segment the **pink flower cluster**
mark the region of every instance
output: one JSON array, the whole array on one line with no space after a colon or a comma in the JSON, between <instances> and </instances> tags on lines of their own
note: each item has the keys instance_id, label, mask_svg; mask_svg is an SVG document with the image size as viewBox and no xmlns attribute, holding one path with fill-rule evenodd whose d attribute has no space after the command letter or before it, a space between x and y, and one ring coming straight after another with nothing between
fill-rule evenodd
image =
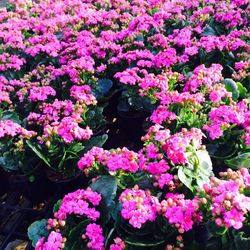
<instances>
[{"instance_id":1,"label":"pink flower cluster","mask_svg":"<svg viewBox=\"0 0 250 250\"><path fill-rule=\"evenodd\" d=\"M48 219L48 224L47 228L51 231L46 239L43 237L39 239L36 245L35 250L47 250L51 249L56 250L64 249L65 245L67 242L67 234L63 238L64 230L67 226L67 221L71 215L81 216L81 217L90 219L96 221L100 217L100 213L96 209L95 207L98 206L101 200L101 195L96 192L94 192L89 188L85 190L80 189L72 193L67 194L62 200L58 210L54 213L55 219ZM104 238L102 228L98 224L94 223L89 223L86 227L86 232L82 236L82 240L88 239L87 246L91 249L97 249L99 250L104 249Z\"/></svg>"},{"instance_id":2,"label":"pink flower cluster","mask_svg":"<svg viewBox=\"0 0 250 250\"><path fill-rule=\"evenodd\" d=\"M104 238L102 229L98 224L92 223L93 224L88 224L88 226L86 228L86 234L84 234L88 237L89 241L87 244L87 246L91 249L102 250L102 249L104 250Z\"/></svg>"},{"instance_id":3,"label":"pink flower cluster","mask_svg":"<svg viewBox=\"0 0 250 250\"><path fill-rule=\"evenodd\" d=\"M87 126L86 128L81 128L78 124L76 119L72 119L71 117L64 117L61 122L55 122L50 125L45 126L44 131L44 135L43 140L49 140L51 139L53 135L57 135L66 143L70 143L74 141L75 140L80 140L78 141L86 140L90 139L93 133L91 129Z\"/></svg>"},{"instance_id":4,"label":"pink flower cluster","mask_svg":"<svg viewBox=\"0 0 250 250\"><path fill-rule=\"evenodd\" d=\"M248 138L247 133L248 135L249 117L249 112L250 112L247 105L248 101L247 100L243 100L243 101L236 104L226 105L222 105L211 110L209 114L210 120L208 123L203 126L203 129L207 131L209 134L210 138L214 139L219 138L222 136L224 131L233 126L237 125L244 128L246 131L246 133L244 137L247 145L250 145L247 138Z\"/></svg>"},{"instance_id":5,"label":"pink flower cluster","mask_svg":"<svg viewBox=\"0 0 250 250\"><path fill-rule=\"evenodd\" d=\"M171 112L169 112L167 106L163 106L161 105L157 107L158 108L154 110L150 118L151 121L158 124L162 124L164 122L169 122L176 119L176 117L175 113Z\"/></svg>"},{"instance_id":6,"label":"pink flower cluster","mask_svg":"<svg viewBox=\"0 0 250 250\"><path fill-rule=\"evenodd\" d=\"M79 215L83 215L90 219L95 221L99 218L100 214L95 208L90 207L90 204L94 206L98 206L101 200L101 196L96 192L94 192L90 189L85 189L87 190L78 190L72 193L67 194L63 199L60 206L59 210L55 213L55 217L59 219L59 220L63 220L67 219L67 216L72 214Z\"/></svg>"},{"instance_id":7,"label":"pink flower cluster","mask_svg":"<svg viewBox=\"0 0 250 250\"><path fill-rule=\"evenodd\" d=\"M232 227L236 229L239 229L243 227L243 223L246 219L245 215L250 211L250 197L245 196L242 192L244 188L249 187L249 183L250 177L249 173L246 169L242 169L234 173L231 169L224 173L220 175L228 180L223 180L215 178L212 178L210 183L204 185L204 189L206 194L206 198L211 206L211 212L216 224L219 226L223 226L228 228Z\"/></svg>"},{"instance_id":8,"label":"pink flower cluster","mask_svg":"<svg viewBox=\"0 0 250 250\"><path fill-rule=\"evenodd\" d=\"M19 136L17 137L28 139L36 135L37 134L33 131L29 131L27 130L17 123L16 123L11 120L1 120L0 123L0 138L12 137Z\"/></svg>"},{"instance_id":9,"label":"pink flower cluster","mask_svg":"<svg viewBox=\"0 0 250 250\"><path fill-rule=\"evenodd\" d=\"M110 249L111 250L121 250L125 249L126 245L124 241L122 241L122 239L118 237L114 239L114 244L111 244Z\"/></svg>"},{"instance_id":10,"label":"pink flower cluster","mask_svg":"<svg viewBox=\"0 0 250 250\"><path fill-rule=\"evenodd\" d=\"M49 86L46 86L42 87L34 87L30 89L29 98L30 101L43 101L47 99L49 95L50 96L55 96L56 94L55 90L51 87Z\"/></svg>"},{"instance_id":11,"label":"pink flower cluster","mask_svg":"<svg viewBox=\"0 0 250 250\"><path fill-rule=\"evenodd\" d=\"M214 84L219 82L223 79L221 71L222 71L223 67L219 64L212 64L211 67L207 68L206 69L205 65L201 65L195 68L192 75L185 84L184 89L182 90L186 91L195 92L202 86L204 86L208 88Z\"/></svg>"},{"instance_id":12,"label":"pink flower cluster","mask_svg":"<svg viewBox=\"0 0 250 250\"><path fill-rule=\"evenodd\" d=\"M143 224L147 222L147 221L151 221L151 222L155 220L157 216L157 207L159 202L157 198L151 195L150 191L146 191L138 189L139 188L136 188L132 189L127 189L123 191L118 200L122 203L122 207L121 214L124 219L128 219L130 224L134 227L137 228L141 228Z\"/></svg>"},{"instance_id":13,"label":"pink flower cluster","mask_svg":"<svg viewBox=\"0 0 250 250\"><path fill-rule=\"evenodd\" d=\"M122 170L122 171L135 173L139 170L138 159L137 161L138 155L136 152L128 150L129 149L125 148L113 150L108 151L101 148L94 147L89 151L79 160L78 165L78 166L80 170L84 170L85 173L89 173L88 172L90 168L94 168L96 167L96 163L107 167L108 171L115 171Z\"/></svg>"},{"instance_id":14,"label":"pink flower cluster","mask_svg":"<svg viewBox=\"0 0 250 250\"><path fill-rule=\"evenodd\" d=\"M134 152L127 149L128 148L124 148L122 149L118 149L115 151L111 152L107 160L106 159L106 164L110 172L111 171L116 171L120 169L124 171L128 171L133 173L138 171L139 167L138 163L137 162L138 154Z\"/></svg>"},{"instance_id":15,"label":"pink flower cluster","mask_svg":"<svg viewBox=\"0 0 250 250\"><path fill-rule=\"evenodd\" d=\"M194 198L193 200L185 199L185 197L183 194L179 194L167 193L166 196L166 200L161 201L161 210L166 218L168 219L169 223L174 225L178 230L179 233L184 233L184 231L187 231L193 228L194 223L198 223L202 221L202 215L200 211L199 213L199 203L198 199Z\"/></svg>"},{"instance_id":16,"label":"pink flower cluster","mask_svg":"<svg viewBox=\"0 0 250 250\"><path fill-rule=\"evenodd\" d=\"M60 232L52 231L49 235L46 241L45 242L45 238L43 237L39 239L35 247L36 250L59 250L64 248L64 246L65 238L63 238Z\"/></svg>"},{"instance_id":17,"label":"pink flower cluster","mask_svg":"<svg viewBox=\"0 0 250 250\"><path fill-rule=\"evenodd\" d=\"M97 102L95 97L91 94L91 90L90 86L87 85L79 86L74 85L70 90L70 95L76 99L76 100L80 101L86 105L95 105Z\"/></svg>"},{"instance_id":18,"label":"pink flower cluster","mask_svg":"<svg viewBox=\"0 0 250 250\"><path fill-rule=\"evenodd\" d=\"M182 129L182 131L178 133L171 136L166 142L163 146L163 150L165 151L167 155L169 160L170 160L175 164L185 164L189 161L186 154L187 148L193 145L193 147L197 150L202 148L202 140L203 134L201 130L194 128L193 128L189 131L185 130L187 129Z\"/></svg>"}]
</instances>

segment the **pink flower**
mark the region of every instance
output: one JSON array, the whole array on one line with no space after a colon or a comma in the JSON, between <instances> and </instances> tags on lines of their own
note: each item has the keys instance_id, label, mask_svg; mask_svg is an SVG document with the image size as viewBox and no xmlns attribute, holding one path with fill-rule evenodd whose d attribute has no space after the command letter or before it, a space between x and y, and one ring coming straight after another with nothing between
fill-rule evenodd
<instances>
[{"instance_id":1,"label":"pink flower","mask_svg":"<svg viewBox=\"0 0 250 250\"><path fill-rule=\"evenodd\" d=\"M48 97L49 96L54 96L56 95L56 91L51 87L49 86L45 86L43 87L33 87L30 89L29 98L30 101L45 101Z\"/></svg>"},{"instance_id":2,"label":"pink flower","mask_svg":"<svg viewBox=\"0 0 250 250\"><path fill-rule=\"evenodd\" d=\"M94 223L90 224L89 223L87 227L86 228L86 235L89 239L89 242L87 244L88 247L92 249L101 250L103 249L104 250L104 237L102 233L103 233L102 228L98 225Z\"/></svg>"},{"instance_id":3,"label":"pink flower","mask_svg":"<svg viewBox=\"0 0 250 250\"><path fill-rule=\"evenodd\" d=\"M29 131L25 129L20 125L16 123L11 120L3 120L1 121L0 122L0 139L6 137L10 136L11 137L20 136L20 138L24 138L28 139L37 134L33 131Z\"/></svg>"},{"instance_id":4,"label":"pink flower","mask_svg":"<svg viewBox=\"0 0 250 250\"><path fill-rule=\"evenodd\" d=\"M85 105L95 105L96 103L97 102L95 97L91 94L91 90L90 86L87 85L79 86L74 85L70 90L70 95L76 99L76 100L84 102Z\"/></svg>"},{"instance_id":5,"label":"pink flower","mask_svg":"<svg viewBox=\"0 0 250 250\"><path fill-rule=\"evenodd\" d=\"M199 222L203 219L200 212L198 212L199 206L198 201L195 197L193 200L187 200L182 196L175 196L171 195L170 197L166 196L167 200L165 202L165 200L161 202L162 206L162 210L164 213L164 215L168 220L170 224L174 224L178 229L179 233L184 233L184 231L188 231L191 230L195 222Z\"/></svg>"},{"instance_id":6,"label":"pink flower","mask_svg":"<svg viewBox=\"0 0 250 250\"><path fill-rule=\"evenodd\" d=\"M138 171L139 167L138 162L137 164L137 159L138 157L136 152L131 151L124 147L124 148L116 150L118 151L113 151L106 160L106 164L109 170L112 171L116 171L120 169L124 171L128 171L134 173Z\"/></svg>"},{"instance_id":7,"label":"pink flower","mask_svg":"<svg viewBox=\"0 0 250 250\"><path fill-rule=\"evenodd\" d=\"M122 209L121 214L124 219L128 219L130 224L134 227L137 228L141 228L142 225L147 221L151 221L151 222L155 220L157 216L157 207L159 203L157 198L153 196L151 196L149 190L148 192L143 190L137 189L125 189L127 190L123 191L119 198L119 200L122 204Z\"/></svg>"},{"instance_id":8,"label":"pink flower","mask_svg":"<svg viewBox=\"0 0 250 250\"><path fill-rule=\"evenodd\" d=\"M74 141L72 140L88 140L93 135L92 131L89 127L83 128L80 127L76 121L76 120L70 117L64 117L60 123L54 122L56 123L52 123L52 126L49 125L45 126L44 131L44 138L50 138L52 134L56 134L62 138L65 143L70 143Z\"/></svg>"},{"instance_id":9,"label":"pink flower","mask_svg":"<svg viewBox=\"0 0 250 250\"><path fill-rule=\"evenodd\" d=\"M171 186L169 187L173 186L173 182L174 176L168 173L164 173L166 174L161 174L158 179L159 186L162 190L165 186Z\"/></svg>"},{"instance_id":10,"label":"pink flower","mask_svg":"<svg viewBox=\"0 0 250 250\"><path fill-rule=\"evenodd\" d=\"M77 215L83 215L95 221L96 220L100 217L100 214L96 209L89 206L90 204L95 206L99 205L99 204L101 200L101 194L100 196L97 192L93 192L91 189L81 190L80 189L72 193L67 194L63 199L60 206L58 211L55 213L55 217L61 220L67 219L68 215L74 214Z\"/></svg>"},{"instance_id":11,"label":"pink flower","mask_svg":"<svg viewBox=\"0 0 250 250\"><path fill-rule=\"evenodd\" d=\"M176 115L172 112L169 112L167 107L165 106L160 105L160 107L159 105L155 111L154 109L152 116L151 114L150 120L154 122L155 123L160 124L164 122L171 122L169 121L174 120L176 119Z\"/></svg>"},{"instance_id":12,"label":"pink flower","mask_svg":"<svg viewBox=\"0 0 250 250\"><path fill-rule=\"evenodd\" d=\"M114 239L114 243L116 244L111 244L110 249L111 250L121 250L125 249L126 246L124 241L118 237Z\"/></svg>"},{"instance_id":13,"label":"pink flower","mask_svg":"<svg viewBox=\"0 0 250 250\"><path fill-rule=\"evenodd\" d=\"M185 130L187 129L182 129L182 131L178 133L171 136L162 147L165 152L167 153L168 159L172 161L175 164L186 164L188 160L186 154L186 149L191 143L192 142L195 146L196 150L200 148L202 144L201 139L202 141L203 134L200 129L193 128L189 131Z\"/></svg>"},{"instance_id":14,"label":"pink flower","mask_svg":"<svg viewBox=\"0 0 250 250\"><path fill-rule=\"evenodd\" d=\"M218 226L224 226L228 228L232 227L236 229L240 229L243 225L243 223L246 219L244 215L250 211L250 198L241 193L241 190L246 187L245 181L249 175L248 171L242 170L235 172L230 169L227 172L219 174L224 178L231 178L228 180L220 180L216 178L211 179L210 183L204 185L204 189L207 195L206 199L210 200L211 206L212 215L215 221Z\"/></svg>"},{"instance_id":15,"label":"pink flower","mask_svg":"<svg viewBox=\"0 0 250 250\"><path fill-rule=\"evenodd\" d=\"M59 250L64 248L63 239L63 238L60 232L51 231L46 242L44 238L40 238L37 243L35 247L36 250Z\"/></svg>"}]
</instances>

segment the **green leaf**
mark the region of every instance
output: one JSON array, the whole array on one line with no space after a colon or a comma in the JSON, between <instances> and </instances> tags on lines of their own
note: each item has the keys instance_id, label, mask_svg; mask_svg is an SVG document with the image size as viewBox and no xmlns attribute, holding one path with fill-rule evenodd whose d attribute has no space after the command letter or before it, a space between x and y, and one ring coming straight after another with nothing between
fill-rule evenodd
<instances>
[{"instance_id":1,"label":"green leaf","mask_svg":"<svg viewBox=\"0 0 250 250\"><path fill-rule=\"evenodd\" d=\"M205 150L200 150L196 152L196 153L199 159L200 165L199 163L198 171L198 175L196 180L199 187L202 188L205 183L209 182L210 177L213 176L212 167L212 162L210 157L207 151Z\"/></svg>"},{"instance_id":2,"label":"green leaf","mask_svg":"<svg viewBox=\"0 0 250 250\"><path fill-rule=\"evenodd\" d=\"M86 227L91 221L92 220L88 219L84 221L82 221L76 226L71 230L70 231L68 235L67 240L69 242L74 242L78 240L79 239L81 239L81 237L84 232Z\"/></svg>"},{"instance_id":3,"label":"green leaf","mask_svg":"<svg viewBox=\"0 0 250 250\"><path fill-rule=\"evenodd\" d=\"M48 160L37 147L37 146L32 145L32 144L31 142L27 140L26 142L29 147L40 159L44 161L44 163L50 167L51 167L51 166Z\"/></svg>"},{"instance_id":4,"label":"green leaf","mask_svg":"<svg viewBox=\"0 0 250 250\"><path fill-rule=\"evenodd\" d=\"M250 153L248 152L249 153L244 153L237 156L231 159L227 160L225 160L225 163L230 167L234 169L245 168L249 168L250 166Z\"/></svg>"},{"instance_id":5,"label":"green leaf","mask_svg":"<svg viewBox=\"0 0 250 250\"><path fill-rule=\"evenodd\" d=\"M58 211L61 205L62 201L61 199L59 200L54 204L53 211L54 213Z\"/></svg>"},{"instance_id":6,"label":"green leaf","mask_svg":"<svg viewBox=\"0 0 250 250\"><path fill-rule=\"evenodd\" d=\"M206 147L209 153L210 157L217 159L222 160L230 159L236 153L237 149L237 145L236 145L233 143L220 144L210 143L212 144L207 144ZM231 131L230 136L234 135L233 134ZM239 135L241 132L242 131L239 131Z\"/></svg>"},{"instance_id":7,"label":"green leaf","mask_svg":"<svg viewBox=\"0 0 250 250\"><path fill-rule=\"evenodd\" d=\"M36 176L33 175L29 176L28 180L29 178L29 182L33 183L35 181L35 177Z\"/></svg>"},{"instance_id":8,"label":"green leaf","mask_svg":"<svg viewBox=\"0 0 250 250\"><path fill-rule=\"evenodd\" d=\"M232 96L233 100L237 101L238 98L240 93L239 92L238 87L235 81L229 78L227 78L222 81L222 82L225 86L226 90L232 93Z\"/></svg>"},{"instance_id":9,"label":"green leaf","mask_svg":"<svg viewBox=\"0 0 250 250\"><path fill-rule=\"evenodd\" d=\"M188 244L185 248L185 250L200 250L200 246L196 241L192 241L194 242Z\"/></svg>"},{"instance_id":10,"label":"green leaf","mask_svg":"<svg viewBox=\"0 0 250 250\"><path fill-rule=\"evenodd\" d=\"M209 36L216 36L216 31L210 26L208 26L203 30L202 35L202 36L206 36L204 37Z\"/></svg>"},{"instance_id":11,"label":"green leaf","mask_svg":"<svg viewBox=\"0 0 250 250\"><path fill-rule=\"evenodd\" d=\"M21 124L21 121L17 113L8 111L4 111L1 115L0 120L10 120L16 123Z\"/></svg>"},{"instance_id":12,"label":"green leaf","mask_svg":"<svg viewBox=\"0 0 250 250\"><path fill-rule=\"evenodd\" d=\"M108 139L108 135L106 134L98 136L92 138L88 141L86 142L85 147L85 151L87 151L91 149L91 148L95 146L98 147L102 147L107 140Z\"/></svg>"},{"instance_id":13,"label":"green leaf","mask_svg":"<svg viewBox=\"0 0 250 250\"><path fill-rule=\"evenodd\" d=\"M105 95L109 92L113 85L113 82L109 79L102 78L104 79L99 79L96 85L95 92L94 90L95 95L99 98L99 97L103 97Z\"/></svg>"},{"instance_id":14,"label":"green leaf","mask_svg":"<svg viewBox=\"0 0 250 250\"><path fill-rule=\"evenodd\" d=\"M11 151L10 153L9 151L2 154L4 155L0 157L0 165L4 170L9 171L15 171L19 169L19 165L17 160L15 159L11 153Z\"/></svg>"},{"instance_id":15,"label":"green leaf","mask_svg":"<svg viewBox=\"0 0 250 250\"><path fill-rule=\"evenodd\" d=\"M72 250L77 250L82 249L81 242L82 241L78 240L74 242L71 248L68 249Z\"/></svg>"},{"instance_id":16,"label":"green leaf","mask_svg":"<svg viewBox=\"0 0 250 250\"><path fill-rule=\"evenodd\" d=\"M116 222L120 220L120 215L122 208L122 204L117 202L111 213L113 220Z\"/></svg>"},{"instance_id":17,"label":"green leaf","mask_svg":"<svg viewBox=\"0 0 250 250\"><path fill-rule=\"evenodd\" d=\"M74 154L76 154L82 151L83 151L84 147L82 144L82 143L79 142L79 143L72 144L69 148L69 149L66 150L69 151L76 153Z\"/></svg>"},{"instance_id":18,"label":"green leaf","mask_svg":"<svg viewBox=\"0 0 250 250\"><path fill-rule=\"evenodd\" d=\"M151 237L146 237L132 236L128 236L130 237L126 237L124 241L129 245L131 246L138 247L154 247L159 246L165 243L166 240L156 240Z\"/></svg>"},{"instance_id":19,"label":"green leaf","mask_svg":"<svg viewBox=\"0 0 250 250\"><path fill-rule=\"evenodd\" d=\"M194 186L193 188L192 183L194 176L194 175L193 171L186 166L180 166L178 170L178 177L181 182L188 188L192 191L194 190Z\"/></svg>"},{"instance_id":20,"label":"green leaf","mask_svg":"<svg viewBox=\"0 0 250 250\"><path fill-rule=\"evenodd\" d=\"M90 188L94 191L99 192L97 193L101 194L102 198L100 205L102 214L101 218L103 223L107 223L111 216L112 209L113 209L115 204L114 200L116 196L117 188L117 182L115 177L111 176L102 176L97 180L90 185Z\"/></svg>"},{"instance_id":21,"label":"green leaf","mask_svg":"<svg viewBox=\"0 0 250 250\"><path fill-rule=\"evenodd\" d=\"M239 94L242 98L246 97L247 93L247 89L239 82L236 82L239 93Z\"/></svg>"},{"instance_id":22,"label":"green leaf","mask_svg":"<svg viewBox=\"0 0 250 250\"><path fill-rule=\"evenodd\" d=\"M115 232L115 228L112 228L109 232L105 238L105 247L106 249L109 244L110 241L111 243L113 233Z\"/></svg>"},{"instance_id":23,"label":"green leaf","mask_svg":"<svg viewBox=\"0 0 250 250\"><path fill-rule=\"evenodd\" d=\"M219 227L216 223L212 221L213 222L208 222L206 223L206 227L210 235L210 237L215 236L219 236L224 235L227 231L228 229L224 227Z\"/></svg>"},{"instance_id":24,"label":"green leaf","mask_svg":"<svg viewBox=\"0 0 250 250\"><path fill-rule=\"evenodd\" d=\"M39 238L43 237L47 237L49 235L49 231L47 229L47 220L45 219L37 221L36 221L29 226L28 231L28 236L29 238L32 242L32 246L34 247L39 239Z\"/></svg>"}]
</instances>

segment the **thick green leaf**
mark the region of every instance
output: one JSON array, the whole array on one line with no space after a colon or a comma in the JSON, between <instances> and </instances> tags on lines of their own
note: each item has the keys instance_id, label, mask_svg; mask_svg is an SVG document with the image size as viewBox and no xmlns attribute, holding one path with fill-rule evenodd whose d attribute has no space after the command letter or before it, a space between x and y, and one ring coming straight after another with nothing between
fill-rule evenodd
<instances>
[{"instance_id":1,"label":"thick green leaf","mask_svg":"<svg viewBox=\"0 0 250 250\"><path fill-rule=\"evenodd\" d=\"M214 222L207 222L206 225L206 227L210 235L210 237L215 236L220 236L225 234L226 233L228 229L224 227L220 227Z\"/></svg>"},{"instance_id":2,"label":"thick green leaf","mask_svg":"<svg viewBox=\"0 0 250 250\"><path fill-rule=\"evenodd\" d=\"M79 238L80 240L82 235L85 231L86 227L91 221L92 220L88 219L84 221L82 221L78 224L71 230L70 231L68 235L67 240L68 242L72 243L78 240Z\"/></svg>"},{"instance_id":3,"label":"thick green leaf","mask_svg":"<svg viewBox=\"0 0 250 250\"><path fill-rule=\"evenodd\" d=\"M39 238L43 237L47 237L49 233L49 231L47 229L47 221L46 219L42 219L44 220L36 221L29 226L28 231L28 236L29 238L32 242L32 246L34 247L39 239Z\"/></svg>"},{"instance_id":4,"label":"thick green leaf","mask_svg":"<svg viewBox=\"0 0 250 250\"><path fill-rule=\"evenodd\" d=\"M111 216L112 209L113 209L115 204L114 200L116 196L117 188L117 182L115 177L111 176L102 176L97 180L90 185L90 188L94 191L98 192L102 197L101 203L100 205L102 214L101 218L103 223L107 223L109 220Z\"/></svg>"},{"instance_id":5,"label":"thick green leaf","mask_svg":"<svg viewBox=\"0 0 250 250\"><path fill-rule=\"evenodd\" d=\"M181 182L188 188L192 191L194 191L195 186L195 182L193 181L196 181L197 185L202 188L204 184L208 182L210 177L213 176L212 167L212 163L209 155L207 151L205 150L200 150L196 152L196 157L198 157L198 164L197 162L194 157L195 157L193 153L192 152L188 152L187 151L186 156L189 160L187 166L180 166L178 170L178 177Z\"/></svg>"},{"instance_id":6,"label":"thick green leaf","mask_svg":"<svg viewBox=\"0 0 250 250\"><path fill-rule=\"evenodd\" d=\"M77 250L82 249L81 243L80 240L78 240L74 242L71 248L68 249L72 250Z\"/></svg>"},{"instance_id":7,"label":"thick green leaf","mask_svg":"<svg viewBox=\"0 0 250 250\"><path fill-rule=\"evenodd\" d=\"M131 246L138 247L154 247L159 246L165 243L166 240L156 240L151 237L144 237L132 236L128 236L130 237L126 237L124 241L129 245Z\"/></svg>"},{"instance_id":8,"label":"thick green leaf","mask_svg":"<svg viewBox=\"0 0 250 250\"><path fill-rule=\"evenodd\" d=\"M54 213L58 211L61 205L62 201L61 199L59 200L54 204L53 211Z\"/></svg>"},{"instance_id":9,"label":"thick green leaf","mask_svg":"<svg viewBox=\"0 0 250 250\"><path fill-rule=\"evenodd\" d=\"M40 159L44 161L44 163L50 167L51 167L51 166L48 159L47 159L45 155L42 154L41 150L39 150L37 146L31 145L33 144L29 141L26 141L26 142L29 147Z\"/></svg>"},{"instance_id":10,"label":"thick green leaf","mask_svg":"<svg viewBox=\"0 0 250 250\"><path fill-rule=\"evenodd\" d=\"M141 97L135 96L131 96L133 97L129 97L128 100L129 105L134 109L138 111L142 111L143 109L143 98Z\"/></svg>"},{"instance_id":11,"label":"thick green leaf","mask_svg":"<svg viewBox=\"0 0 250 250\"><path fill-rule=\"evenodd\" d=\"M21 124L21 121L17 113L8 111L4 111L1 115L0 120L10 120L16 123Z\"/></svg>"},{"instance_id":12,"label":"thick green leaf","mask_svg":"<svg viewBox=\"0 0 250 250\"><path fill-rule=\"evenodd\" d=\"M120 219L120 215L122 208L122 204L117 202L114 208L111 213L112 217L115 222L119 221L121 218Z\"/></svg>"},{"instance_id":13,"label":"thick green leaf","mask_svg":"<svg viewBox=\"0 0 250 250\"><path fill-rule=\"evenodd\" d=\"M102 78L104 79L99 79L96 85L95 91L94 91L96 96L98 97L98 98L103 96L107 94L109 92L113 85L113 82L109 79Z\"/></svg>"},{"instance_id":14,"label":"thick green leaf","mask_svg":"<svg viewBox=\"0 0 250 250\"><path fill-rule=\"evenodd\" d=\"M102 147L105 142L107 141L108 137L108 135L106 134L98 136L91 138L87 143L86 141L85 147L85 151L87 151L91 149L91 148L95 146L98 147Z\"/></svg>"},{"instance_id":15,"label":"thick green leaf","mask_svg":"<svg viewBox=\"0 0 250 250\"><path fill-rule=\"evenodd\" d=\"M178 177L181 182L188 188L192 191L194 190L194 186L193 188L192 183L194 176L194 174L192 170L187 167L183 166L180 166L178 170Z\"/></svg>"},{"instance_id":16,"label":"thick green leaf","mask_svg":"<svg viewBox=\"0 0 250 250\"><path fill-rule=\"evenodd\" d=\"M218 144L212 143L207 145L206 146L206 147L208 151L211 158L220 159L218 160L223 160L230 159L236 153L237 149L237 144L235 145L234 143ZM233 134L231 131L230 136L233 136ZM237 132L240 134L241 132L242 131Z\"/></svg>"},{"instance_id":17,"label":"thick green leaf","mask_svg":"<svg viewBox=\"0 0 250 250\"><path fill-rule=\"evenodd\" d=\"M209 155L207 151L205 150L200 150L196 153L197 155L200 163L198 169L197 183L200 188L203 188L203 185L208 182L211 176L213 176L212 167L212 163Z\"/></svg>"},{"instance_id":18,"label":"thick green leaf","mask_svg":"<svg viewBox=\"0 0 250 250\"><path fill-rule=\"evenodd\" d=\"M70 151L75 153L76 154L82 151L83 151L84 147L82 144L83 143L78 142L80 143L76 143L70 146L68 150L67 148L67 151Z\"/></svg>"},{"instance_id":19,"label":"thick green leaf","mask_svg":"<svg viewBox=\"0 0 250 250\"><path fill-rule=\"evenodd\" d=\"M249 168L250 166L250 153L248 152L249 153L244 153L237 156L229 160L225 160L225 163L230 167L234 169L245 168Z\"/></svg>"},{"instance_id":20,"label":"thick green leaf","mask_svg":"<svg viewBox=\"0 0 250 250\"><path fill-rule=\"evenodd\" d=\"M192 243L187 245L185 248L185 250L200 250L201 249L198 243L194 241Z\"/></svg>"},{"instance_id":21,"label":"thick green leaf","mask_svg":"<svg viewBox=\"0 0 250 250\"><path fill-rule=\"evenodd\" d=\"M13 156L10 152L6 152L2 154L4 155L0 157L0 165L4 170L9 171L15 171L19 169L19 166L18 161L16 161L13 157Z\"/></svg>"},{"instance_id":22,"label":"thick green leaf","mask_svg":"<svg viewBox=\"0 0 250 250\"><path fill-rule=\"evenodd\" d=\"M202 35L203 36L216 36L216 31L210 26L208 26L203 30Z\"/></svg>"},{"instance_id":23,"label":"thick green leaf","mask_svg":"<svg viewBox=\"0 0 250 250\"><path fill-rule=\"evenodd\" d=\"M107 248L107 247L110 243L112 240L113 233L115 232L115 228L112 228L109 232L105 238L105 248Z\"/></svg>"},{"instance_id":24,"label":"thick green leaf","mask_svg":"<svg viewBox=\"0 0 250 250\"><path fill-rule=\"evenodd\" d=\"M240 93L239 92L238 87L235 81L229 78L227 78L222 81L222 82L225 86L226 90L232 93L232 97L236 102L238 98Z\"/></svg>"},{"instance_id":25,"label":"thick green leaf","mask_svg":"<svg viewBox=\"0 0 250 250\"><path fill-rule=\"evenodd\" d=\"M247 93L247 89L239 82L236 82L239 93L239 94L242 98L246 97Z\"/></svg>"}]
</instances>

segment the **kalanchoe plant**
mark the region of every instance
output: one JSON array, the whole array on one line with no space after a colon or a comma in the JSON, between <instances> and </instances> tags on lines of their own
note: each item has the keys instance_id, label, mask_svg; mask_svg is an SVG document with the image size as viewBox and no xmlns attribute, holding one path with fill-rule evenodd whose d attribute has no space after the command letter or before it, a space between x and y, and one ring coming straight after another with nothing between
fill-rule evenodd
<instances>
[{"instance_id":1,"label":"kalanchoe plant","mask_svg":"<svg viewBox=\"0 0 250 250\"><path fill-rule=\"evenodd\" d=\"M29 227L29 235L37 249L68 249L73 247L95 249L114 249L117 244L122 249L135 249L142 247L156 249L173 249L173 247L188 247L188 243L200 247L194 232L191 237L190 231L201 225L206 225L208 246L219 246L223 248L239 246L244 243L239 240L244 234L249 222L250 201L249 192L249 171L243 168L235 172L230 169L225 172L220 173L220 178L213 177L193 194L193 196L188 198L189 194L183 194L180 189L161 190L157 185L152 186L150 190L136 185L132 188L121 187L118 183L120 177L103 176L93 181L89 188L68 194L54 206L54 218L47 221L47 229L44 228L44 221L36 222ZM42 237L38 241L35 231ZM241 231L241 235L237 233L236 229Z\"/></svg>"},{"instance_id":2,"label":"kalanchoe plant","mask_svg":"<svg viewBox=\"0 0 250 250\"><path fill-rule=\"evenodd\" d=\"M243 167L249 168L250 157L249 64L249 26L250 6L248 0L177 0L106 0L54 0L48 1L10 0L10 5L0 11L0 166L7 170L19 169L24 172L38 159L48 167L63 175L73 176L78 170L95 179L88 190L79 190L64 197L61 204L57 204L54 217L48 221L48 233L44 228L44 221L35 224L32 228L42 236L36 244L36 249L141 249L165 249L197 248L197 232L201 226L210 232L202 248L224 249L245 248L249 241L247 232L249 225L249 173L247 169L225 173L217 180L219 169L228 166L237 170ZM107 137L101 133L104 123L103 110L110 107L107 102L116 92L121 100L114 100L121 118L124 113L141 114L144 120L148 115L142 147L136 152L128 148L105 149L101 147ZM135 124L121 124L135 130ZM35 235L30 229L31 238Z\"/></svg>"},{"instance_id":3,"label":"kalanchoe plant","mask_svg":"<svg viewBox=\"0 0 250 250\"><path fill-rule=\"evenodd\" d=\"M58 151L57 147L69 147L63 144L73 143L67 151L73 152L72 147L80 149L75 143L89 138L91 130L97 129L103 122L99 123L103 107L116 90L122 90L121 101L118 106L119 111L145 111L152 113L150 120L154 123L172 127L173 132L179 132L183 127L189 129L193 127L202 128L212 140L222 140L229 154L221 156L228 159L237 155L242 147L249 146L248 111L241 103L248 97L249 85L249 59L247 55L249 48L248 39L249 6L247 1L197 1L190 3L165 1L161 2L140 0L141 3L124 1L109 2L93 1L75 1L73 5L62 0L56 0L52 3L21 1L10 1L10 6L2 11L0 28L2 49L0 61L0 89L1 93L0 106L3 110L14 110L25 122L25 128L33 130L37 133L37 138L33 142L31 149L49 164L62 166L69 163L59 161L49 162L52 156L46 148L34 148L38 142L48 144L52 153L60 158L75 157ZM222 117L213 113L227 112L228 109L234 109L235 113L230 115L243 116L236 120L231 117ZM64 130L65 124L72 128L68 132ZM44 9L54 14L42 13ZM97 100L102 107L95 107ZM232 132L233 136L227 136L227 131ZM75 7L81 11L75 11Z\"/></svg>"},{"instance_id":4,"label":"kalanchoe plant","mask_svg":"<svg viewBox=\"0 0 250 250\"><path fill-rule=\"evenodd\" d=\"M35 164L39 163L37 157L30 159L29 154L30 153L29 149L28 144L31 139L37 135L34 131L29 131L24 128L19 124L11 120L0 120L0 154L1 152L0 163L1 167L7 172L14 171L21 174L30 174L35 170ZM4 118L4 116L1 117Z\"/></svg>"}]
</instances>

